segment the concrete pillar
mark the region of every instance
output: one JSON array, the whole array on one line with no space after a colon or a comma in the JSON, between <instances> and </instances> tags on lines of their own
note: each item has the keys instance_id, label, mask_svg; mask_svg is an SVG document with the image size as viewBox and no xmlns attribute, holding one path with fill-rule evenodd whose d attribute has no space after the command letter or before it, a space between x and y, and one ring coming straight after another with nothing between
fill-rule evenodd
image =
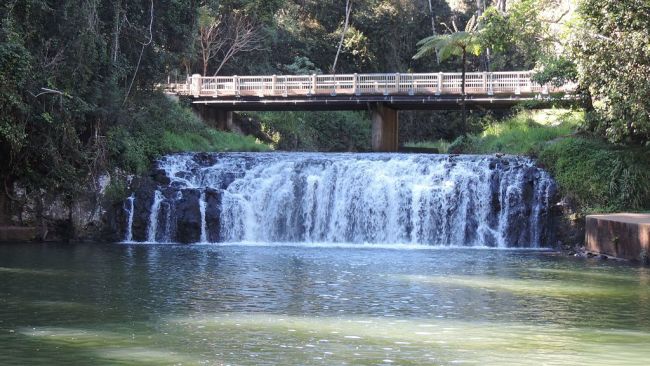
<instances>
[{"instance_id":1,"label":"concrete pillar","mask_svg":"<svg viewBox=\"0 0 650 366\"><path fill-rule=\"evenodd\" d=\"M376 103L371 107L372 121L372 150L376 152L396 152L398 149L398 131L399 123L397 110L386 106L382 103Z\"/></svg>"},{"instance_id":2,"label":"concrete pillar","mask_svg":"<svg viewBox=\"0 0 650 366\"><path fill-rule=\"evenodd\" d=\"M196 115L207 125L211 127L219 130L228 131L232 131L233 123L233 111L219 109L208 105L197 104L193 104L193 109Z\"/></svg>"},{"instance_id":3,"label":"concrete pillar","mask_svg":"<svg viewBox=\"0 0 650 366\"><path fill-rule=\"evenodd\" d=\"M199 74L193 74L191 78L190 89L190 94L196 98L200 97L201 87L201 75Z\"/></svg>"}]
</instances>

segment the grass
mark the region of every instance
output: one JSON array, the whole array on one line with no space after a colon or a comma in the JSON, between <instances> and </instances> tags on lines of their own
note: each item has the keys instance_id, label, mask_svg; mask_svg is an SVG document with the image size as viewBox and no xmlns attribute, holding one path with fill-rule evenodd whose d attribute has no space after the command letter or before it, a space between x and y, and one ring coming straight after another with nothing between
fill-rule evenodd
<instances>
[{"instance_id":1,"label":"grass","mask_svg":"<svg viewBox=\"0 0 650 366\"><path fill-rule=\"evenodd\" d=\"M584 119L584 112L560 109L537 111L523 111L501 122L489 120L487 126L480 135L470 135L455 141L449 147L449 152L457 152L481 154L494 153L519 154L537 157L544 146L548 141L571 135Z\"/></svg>"},{"instance_id":2,"label":"grass","mask_svg":"<svg viewBox=\"0 0 650 366\"><path fill-rule=\"evenodd\" d=\"M447 153L450 142L443 139L440 139L436 141L409 142L405 143L404 147L413 148L437 149L439 153L443 154Z\"/></svg>"},{"instance_id":3,"label":"grass","mask_svg":"<svg viewBox=\"0 0 650 366\"><path fill-rule=\"evenodd\" d=\"M177 132L165 131L163 138L163 149L170 152L192 151L196 152L219 151L266 151L270 150L269 146L262 144L251 136L244 136L233 133L214 130L209 130L202 134L190 132Z\"/></svg>"},{"instance_id":4,"label":"grass","mask_svg":"<svg viewBox=\"0 0 650 366\"><path fill-rule=\"evenodd\" d=\"M253 137L215 130L207 126L195 116L189 108L169 100L162 95L144 100L138 104L147 106L133 111L127 118L111 127L108 133L108 139L109 155L113 165L118 166L129 172L140 174L145 173L150 167L153 160L165 154L180 152L241 151L266 151L271 149L269 145L262 144Z\"/></svg>"}]
</instances>

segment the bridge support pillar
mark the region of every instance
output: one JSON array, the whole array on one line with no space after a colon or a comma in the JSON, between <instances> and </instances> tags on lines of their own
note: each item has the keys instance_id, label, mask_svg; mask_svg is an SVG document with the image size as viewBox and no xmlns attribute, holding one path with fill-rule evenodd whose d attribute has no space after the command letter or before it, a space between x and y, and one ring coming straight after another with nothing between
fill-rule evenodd
<instances>
[{"instance_id":1,"label":"bridge support pillar","mask_svg":"<svg viewBox=\"0 0 650 366\"><path fill-rule=\"evenodd\" d=\"M210 106L198 104L193 104L193 109L196 115L207 125L213 128L220 130L227 131L231 131L233 126L233 112L231 111L212 108Z\"/></svg>"},{"instance_id":2,"label":"bridge support pillar","mask_svg":"<svg viewBox=\"0 0 650 366\"><path fill-rule=\"evenodd\" d=\"M398 114L398 110L386 106L382 103L377 103L371 106L372 122L372 150L376 152L394 152L398 151L398 129L399 125Z\"/></svg>"}]
</instances>

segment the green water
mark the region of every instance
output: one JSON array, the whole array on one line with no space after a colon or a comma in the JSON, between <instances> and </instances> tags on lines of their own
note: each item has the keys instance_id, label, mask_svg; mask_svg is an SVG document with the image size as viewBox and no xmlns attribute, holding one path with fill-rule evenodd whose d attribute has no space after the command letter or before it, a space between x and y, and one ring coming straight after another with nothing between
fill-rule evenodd
<instances>
[{"instance_id":1,"label":"green water","mask_svg":"<svg viewBox=\"0 0 650 366\"><path fill-rule=\"evenodd\" d=\"M583 260L562 257L550 252L446 249L413 249L302 246L130 245L32 245L0 245L0 365L173 365L438 365L465 364L488 365L649 365L650 355L650 270L607 261Z\"/></svg>"}]
</instances>

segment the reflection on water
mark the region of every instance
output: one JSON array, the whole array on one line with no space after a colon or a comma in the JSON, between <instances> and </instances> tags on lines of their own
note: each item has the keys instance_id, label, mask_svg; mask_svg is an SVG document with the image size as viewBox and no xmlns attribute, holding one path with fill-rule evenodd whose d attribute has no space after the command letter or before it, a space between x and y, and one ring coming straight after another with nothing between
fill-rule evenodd
<instances>
[{"instance_id":1,"label":"reflection on water","mask_svg":"<svg viewBox=\"0 0 650 366\"><path fill-rule=\"evenodd\" d=\"M273 246L75 245L0 245L0 365L136 364L140 365L187 364L323 364L515 364L579 365L646 364L650 332L650 274L647 270L609 262L585 261L559 257L549 252L481 250L397 250L386 248Z\"/></svg>"}]
</instances>

